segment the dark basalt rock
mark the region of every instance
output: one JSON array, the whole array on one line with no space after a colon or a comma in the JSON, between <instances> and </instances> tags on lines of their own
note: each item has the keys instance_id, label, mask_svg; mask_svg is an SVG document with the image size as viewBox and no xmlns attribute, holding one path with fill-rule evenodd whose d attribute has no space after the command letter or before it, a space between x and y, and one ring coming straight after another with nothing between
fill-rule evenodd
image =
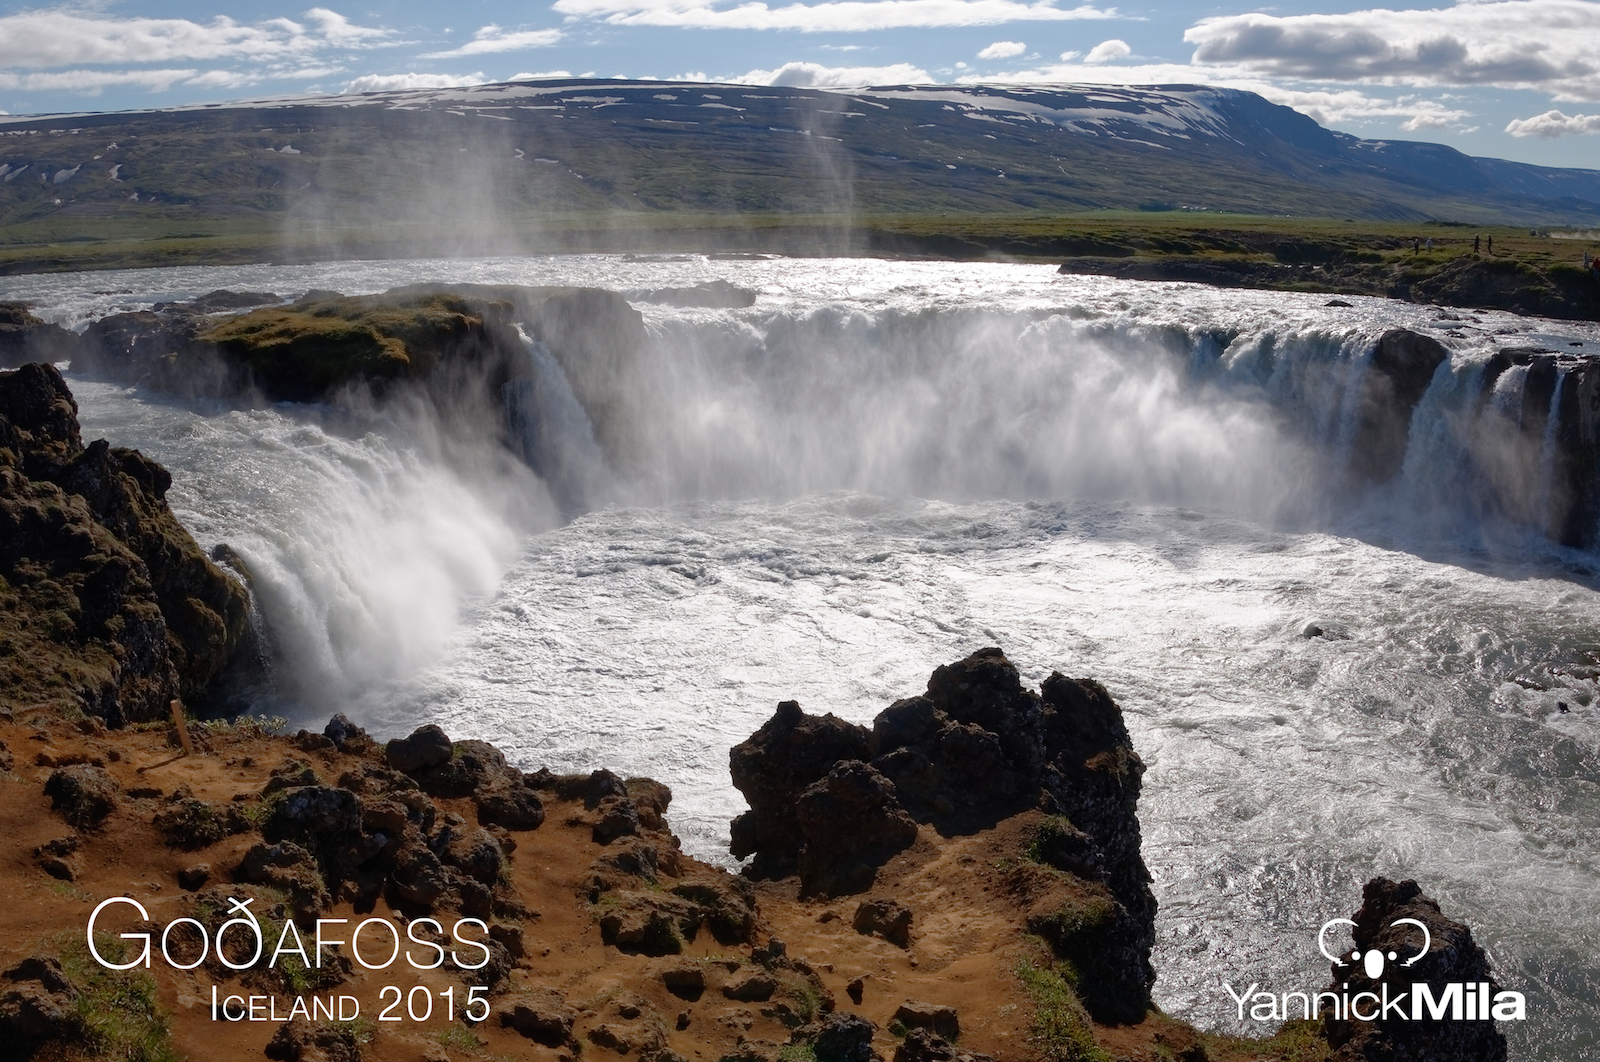
<instances>
[{"instance_id":1,"label":"dark basalt rock","mask_svg":"<svg viewBox=\"0 0 1600 1062\"><path fill-rule=\"evenodd\" d=\"M14 368L32 362L52 363L72 360L81 350L82 340L76 333L47 322L33 315L25 304L12 302L0 302L0 368Z\"/></svg>"},{"instance_id":2,"label":"dark basalt rock","mask_svg":"<svg viewBox=\"0 0 1600 1062\"><path fill-rule=\"evenodd\" d=\"M775 714L758 732L730 752L730 767L733 783L745 796L752 810L733 820L731 852L737 858L756 855L749 873L759 877L780 877L792 872L804 839L794 809L802 791L825 776L840 760L864 760L871 757L868 731L829 714L821 717L807 716L793 700L780 703Z\"/></svg>"},{"instance_id":3,"label":"dark basalt rock","mask_svg":"<svg viewBox=\"0 0 1600 1062\"><path fill-rule=\"evenodd\" d=\"M1413 983L1427 983L1436 1000L1450 983L1488 983L1491 1001L1499 989L1487 957L1468 927L1445 916L1414 880L1397 882L1377 877L1364 886L1362 907L1355 915L1354 942L1364 956L1375 948L1386 956L1392 951L1400 961L1385 961L1379 978L1369 977L1363 963L1349 957L1330 968L1334 982L1328 990L1341 993L1348 984L1350 994L1387 991L1390 998L1411 993ZM1506 1040L1491 1020L1432 1020L1425 1012L1422 1020L1410 1020L1409 1007L1406 1020L1387 1018L1372 1021L1324 1019L1325 1034L1333 1050L1331 1062L1496 1062L1507 1058ZM1411 924L1394 924L1405 917L1426 924L1430 941L1427 952L1412 966L1404 963L1422 944L1420 932Z\"/></svg>"},{"instance_id":4,"label":"dark basalt rock","mask_svg":"<svg viewBox=\"0 0 1600 1062\"><path fill-rule=\"evenodd\" d=\"M893 1062L993 1062L991 1056L961 1050L941 1036L924 1028L912 1028L893 1056Z\"/></svg>"},{"instance_id":5,"label":"dark basalt rock","mask_svg":"<svg viewBox=\"0 0 1600 1062\"><path fill-rule=\"evenodd\" d=\"M91 828L97 826L118 806L120 789L113 778L102 768L84 764L77 764L52 771L44 786L44 794L51 798L52 808L60 812L67 822L79 828Z\"/></svg>"},{"instance_id":6,"label":"dark basalt rock","mask_svg":"<svg viewBox=\"0 0 1600 1062\"><path fill-rule=\"evenodd\" d=\"M809 1040L818 1062L880 1062L881 1057L872 1049L872 1040L877 1028L872 1022L853 1013L835 1012L827 1017L818 1027L796 1032L791 1042L802 1042Z\"/></svg>"},{"instance_id":7,"label":"dark basalt rock","mask_svg":"<svg viewBox=\"0 0 1600 1062\"><path fill-rule=\"evenodd\" d=\"M24 1058L46 1041L68 1037L78 1029L78 1020L75 1005L80 990L65 975L58 960L51 956L40 955L26 958L0 975L4 983L0 993L0 1033L9 1050Z\"/></svg>"},{"instance_id":8,"label":"dark basalt rock","mask_svg":"<svg viewBox=\"0 0 1600 1062\"><path fill-rule=\"evenodd\" d=\"M1400 472L1408 442L1410 421L1438 366L1449 358L1449 351L1436 340L1406 329L1390 329L1379 338L1362 379L1358 419L1352 445L1350 473L1359 479L1376 483L1387 482Z\"/></svg>"},{"instance_id":9,"label":"dark basalt rock","mask_svg":"<svg viewBox=\"0 0 1600 1062\"><path fill-rule=\"evenodd\" d=\"M272 887L285 893L298 923L308 924L327 910L333 902L324 881L316 858L304 848L289 842L271 844L256 844L249 849L234 872L234 881Z\"/></svg>"},{"instance_id":10,"label":"dark basalt rock","mask_svg":"<svg viewBox=\"0 0 1600 1062\"><path fill-rule=\"evenodd\" d=\"M868 764L854 759L837 763L827 776L805 789L796 801L795 814L805 843L796 860L804 895L836 896L860 892L872 887L877 867L916 840L917 825L897 801L894 784Z\"/></svg>"},{"instance_id":11,"label":"dark basalt rock","mask_svg":"<svg viewBox=\"0 0 1600 1062\"><path fill-rule=\"evenodd\" d=\"M449 762L453 754L453 745L443 730L433 723L418 728L406 738L391 739L386 745L387 762L396 770L408 774Z\"/></svg>"},{"instance_id":12,"label":"dark basalt rock","mask_svg":"<svg viewBox=\"0 0 1600 1062\"><path fill-rule=\"evenodd\" d=\"M1144 766L1134 751L1118 706L1098 683L1052 674L1036 693L1023 688L1015 669L1000 650L991 647L935 671L924 695L897 701L876 718L871 733L836 718L807 716L794 702L781 703L775 716L730 754L733 779L752 807L733 824L734 855L756 855L745 873L755 876L800 872L802 891L835 893L870 888L876 867L914 838L913 822L927 822L945 834L975 831L1036 806L1061 817L1040 858L1059 862L1059 870L1083 877L1105 904L1092 935L1097 961L1078 989L1086 1007L1101 1021L1137 1021L1147 1011L1154 972L1149 960L1156 906L1141 853L1136 809ZM1089 937L1061 934L1074 947Z\"/></svg>"},{"instance_id":13,"label":"dark basalt rock","mask_svg":"<svg viewBox=\"0 0 1600 1062\"><path fill-rule=\"evenodd\" d=\"M12 645L13 678L5 695L16 702L71 704L114 725L163 717L172 699L199 700L248 635L248 601L244 588L210 561L173 515L164 498L172 480L163 468L132 450L112 448L104 440L82 445L75 404L59 372L49 365L27 365L13 373L0 373L0 575L7 587L0 625Z\"/></svg>"}]
</instances>

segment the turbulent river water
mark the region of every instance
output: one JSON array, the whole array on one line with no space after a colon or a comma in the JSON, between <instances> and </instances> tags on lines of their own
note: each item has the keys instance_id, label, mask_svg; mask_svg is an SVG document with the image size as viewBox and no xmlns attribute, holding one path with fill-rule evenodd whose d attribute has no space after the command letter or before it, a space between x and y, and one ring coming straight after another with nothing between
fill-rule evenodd
<instances>
[{"instance_id":1,"label":"turbulent river water","mask_svg":"<svg viewBox=\"0 0 1600 1062\"><path fill-rule=\"evenodd\" d=\"M1315 989L1328 980L1316 929L1355 908L1369 876L1414 877L1487 946L1503 986L1527 993L1528 1021L1506 1024L1514 1058L1577 1059L1600 1049L1600 556L1552 545L1534 513L1549 486L1547 451L1497 465L1494 418L1523 417L1515 369L1478 402L1475 376L1495 349L1522 344L1600 354L1600 328L1360 299L1332 308L1323 297L1064 277L1042 266L832 260L570 257L151 270L4 279L0 292L63 324L217 289L362 293L423 280L596 285L629 293L723 278L760 293L749 309L687 309L644 303L652 390L635 427L647 446L627 476L610 469L553 359L530 344L531 383L509 403L527 426L523 462L492 432L445 431L422 408L206 407L71 376L86 435L141 449L173 470L172 505L205 546L229 542L252 567L276 679L255 708L316 727L337 709L387 736L427 722L497 743L525 769L608 767L669 782L674 825L693 854L727 863L728 820L744 806L727 779L727 754L786 698L860 722L923 686L931 669L984 645L1000 645L1034 684L1053 670L1102 681L1121 704L1148 771L1139 815L1159 903L1156 1001L1203 1026L1252 1030L1220 986ZM1380 489L1354 490L1345 479L1355 391L1377 334L1399 325L1437 337L1452 349L1415 414L1402 473Z\"/></svg>"}]
</instances>

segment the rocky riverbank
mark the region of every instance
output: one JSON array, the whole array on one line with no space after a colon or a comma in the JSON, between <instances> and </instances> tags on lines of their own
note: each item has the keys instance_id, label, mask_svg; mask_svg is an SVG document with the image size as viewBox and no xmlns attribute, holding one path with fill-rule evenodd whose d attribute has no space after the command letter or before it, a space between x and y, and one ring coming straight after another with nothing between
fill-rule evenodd
<instances>
[{"instance_id":1,"label":"rocky riverbank","mask_svg":"<svg viewBox=\"0 0 1600 1062\"><path fill-rule=\"evenodd\" d=\"M266 1059L393 1062L626 1055L649 1062L981 1062L1503 1059L1493 1023L1472 1023L1470 1041L1354 1023L1289 1022L1271 1040L1237 1040L1201 1032L1149 1006L1154 903L1139 853L1136 805L1141 769L1113 700L1095 684L1052 675L1039 694L1023 689L1005 656L990 648L935 672L924 695L896 702L867 731L786 704L731 757L753 809L734 826L736 844L757 846L758 859L740 875L684 856L670 828L671 791L649 779L516 771L486 742L453 740L433 725L382 743L339 716L319 734L277 735L259 721L187 726L194 754L180 757L177 728L145 725L109 731L98 719L39 708L0 713L3 851L0 880L14 901L0 909L0 1034L26 1058ZM1426 918L1434 941L1417 973L1392 967L1385 981L1488 979L1483 951L1411 883L1373 882L1355 922L1360 946L1389 947L1395 917ZM93 916L100 956L113 965L138 958L143 933L155 942L150 969L110 970L92 961L83 934ZM800 786L787 813L777 800Z\"/></svg>"},{"instance_id":2,"label":"rocky riverbank","mask_svg":"<svg viewBox=\"0 0 1600 1062\"><path fill-rule=\"evenodd\" d=\"M1108 257L1092 254L1068 258L1059 268L1060 273L1102 275L1135 280L1192 282L1215 286L1364 295L1471 310L1496 309L1563 320L1600 321L1600 274L1574 265L1552 264L1535 265L1513 259L1464 254L1447 259L1374 261L1353 259L1341 250L1283 242L1272 256L1207 256L1172 254L1155 257Z\"/></svg>"}]
</instances>

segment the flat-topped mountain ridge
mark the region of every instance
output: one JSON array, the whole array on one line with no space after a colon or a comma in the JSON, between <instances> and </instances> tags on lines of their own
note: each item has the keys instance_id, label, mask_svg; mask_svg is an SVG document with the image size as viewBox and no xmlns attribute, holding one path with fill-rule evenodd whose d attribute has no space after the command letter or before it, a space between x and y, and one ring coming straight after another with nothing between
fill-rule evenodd
<instances>
[{"instance_id":1,"label":"flat-topped mountain ridge","mask_svg":"<svg viewBox=\"0 0 1600 1062\"><path fill-rule=\"evenodd\" d=\"M1439 144L1363 139L1325 129L1309 117L1245 91L1201 86L895 86L846 91L713 84L567 79L430 90L296 97L165 110L0 118L0 220L20 235L45 225L65 240L104 239L108 222L196 223L195 236L210 233L209 223L282 222L307 227L404 222L507 222L592 229L596 214L626 219L662 214L807 215L836 219L878 214L1005 213L1071 214L1126 209L1547 225L1590 225L1600 212L1600 170L1561 169L1471 157Z\"/></svg>"}]
</instances>

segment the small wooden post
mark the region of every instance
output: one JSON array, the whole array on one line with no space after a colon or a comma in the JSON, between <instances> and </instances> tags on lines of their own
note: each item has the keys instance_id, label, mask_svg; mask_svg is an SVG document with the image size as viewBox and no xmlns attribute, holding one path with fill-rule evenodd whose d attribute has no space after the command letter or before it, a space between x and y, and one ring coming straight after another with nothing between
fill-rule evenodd
<instances>
[{"instance_id":1,"label":"small wooden post","mask_svg":"<svg viewBox=\"0 0 1600 1062\"><path fill-rule=\"evenodd\" d=\"M175 699L170 702L171 713L178 733L184 756L192 756L194 752L190 736L188 732L180 699Z\"/></svg>"}]
</instances>

